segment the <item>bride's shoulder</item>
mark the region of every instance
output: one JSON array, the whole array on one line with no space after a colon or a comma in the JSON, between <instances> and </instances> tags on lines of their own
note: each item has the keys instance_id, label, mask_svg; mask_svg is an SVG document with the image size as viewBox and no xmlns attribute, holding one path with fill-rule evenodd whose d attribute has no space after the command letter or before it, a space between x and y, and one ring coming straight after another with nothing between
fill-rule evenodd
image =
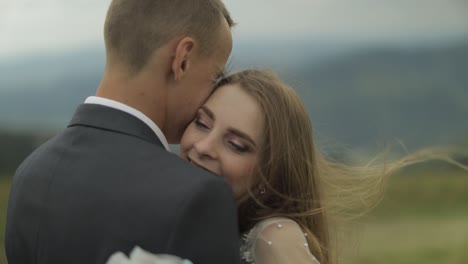
<instances>
[{"instance_id":1,"label":"bride's shoulder","mask_svg":"<svg viewBox=\"0 0 468 264\"><path fill-rule=\"evenodd\" d=\"M309 251L309 247L307 241L307 235L296 221L283 217L275 217L271 218L265 219L257 223L253 229L245 236L244 253L247 252L244 256L248 259L254 260L246 263L271 263L267 261L259 261L268 258L273 258L296 263L318 263Z\"/></svg>"},{"instance_id":2,"label":"bride's shoulder","mask_svg":"<svg viewBox=\"0 0 468 264\"><path fill-rule=\"evenodd\" d=\"M278 229L280 229L283 224L301 229L300 228L299 224L295 221L289 218L285 217L270 217L272 218L267 218L260 221L254 226L256 227L265 229L264 228L275 226L280 228Z\"/></svg>"},{"instance_id":3,"label":"bride's shoulder","mask_svg":"<svg viewBox=\"0 0 468 264\"><path fill-rule=\"evenodd\" d=\"M273 245L274 242L283 244L282 242L287 241L291 239L297 240L303 242L302 244L306 246L306 236L299 224L295 221L289 218L281 217L276 217L272 218L265 219L256 224L255 228L256 230L256 235L257 239L263 240L269 245Z\"/></svg>"}]
</instances>

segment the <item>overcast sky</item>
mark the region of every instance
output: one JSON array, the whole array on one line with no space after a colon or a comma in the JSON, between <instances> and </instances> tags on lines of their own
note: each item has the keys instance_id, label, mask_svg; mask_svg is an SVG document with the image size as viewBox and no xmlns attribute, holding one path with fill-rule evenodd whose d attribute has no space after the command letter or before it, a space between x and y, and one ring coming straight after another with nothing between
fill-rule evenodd
<instances>
[{"instance_id":1,"label":"overcast sky","mask_svg":"<svg viewBox=\"0 0 468 264\"><path fill-rule=\"evenodd\" d=\"M423 39L433 40L468 36L468 0L300 0L224 0L238 24L234 32L235 41L258 40L275 38L288 39L300 39L334 41L348 40L362 42L401 42ZM111 0L0 0L0 57L24 56L31 54L49 52L60 52L87 46L103 46L102 31L105 14Z\"/></svg>"}]
</instances>

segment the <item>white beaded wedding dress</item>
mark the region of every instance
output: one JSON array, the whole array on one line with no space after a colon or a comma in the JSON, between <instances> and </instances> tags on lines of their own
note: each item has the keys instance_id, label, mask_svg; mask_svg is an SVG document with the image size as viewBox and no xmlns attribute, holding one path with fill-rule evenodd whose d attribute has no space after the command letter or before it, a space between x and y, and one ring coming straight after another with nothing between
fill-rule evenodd
<instances>
[{"instance_id":1,"label":"white beaded wedding dress","mask_svg":"<svg viewBox=\"0 0 468 264\"><path fill-rule=\"evenodd\" d=\"M310 253L306 238L307 234L303 232L299 225L294 221L287 218L276 217L263 220L257 224L248 232L242 237L240 252L242 261L246 264L320 264L318 260ZM175 256L163 255L154 255L136 246L128 258L122 252L118 252L112 255L106 264L192 264L191 260L185 260Z\"/></svg>"},{"instance_id":2,"label":"white beaded wedding dress","mask_svg":"<svg viewBox=\"0 0 468 264\"><path fill-rule=\"evenodd\" d=\"M307 234L303 232L299 225L294 221L287 218L277 217L264 220L255 225L249 232L244 235L241 244L241 258L245 264L284 264L288 263L303 264L319 264L318 260L310 253L306 238Z\"/></svg>"}]
</instances>

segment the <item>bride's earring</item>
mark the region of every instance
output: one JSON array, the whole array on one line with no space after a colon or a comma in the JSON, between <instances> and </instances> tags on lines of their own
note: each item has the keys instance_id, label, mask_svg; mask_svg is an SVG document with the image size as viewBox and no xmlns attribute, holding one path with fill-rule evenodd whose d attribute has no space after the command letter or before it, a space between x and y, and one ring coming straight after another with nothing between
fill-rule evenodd
<instances>
[{"instance_id":1,"label":"bride's earring","mask_svg":"<svg viewBox=\"0 0 468 264\"><path fill-rule=\"evenodd\" d=\"M265 195L266 191L265 187L261 186L259 189L259 194L261 195Z\"/></svg>"}]
</instances>

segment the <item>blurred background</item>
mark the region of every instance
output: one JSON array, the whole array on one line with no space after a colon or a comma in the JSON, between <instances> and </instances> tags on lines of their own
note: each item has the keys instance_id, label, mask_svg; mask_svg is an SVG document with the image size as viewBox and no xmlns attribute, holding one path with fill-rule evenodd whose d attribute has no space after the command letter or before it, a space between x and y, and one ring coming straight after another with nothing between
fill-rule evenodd
<instances>
[{"instance_id":1,"label":"blurred background","mask_svg":"<svg viewBox=\"0 0 468 264\"><path fill-rule=\"evenodd\" d=\"M389 146L399 154L433 146L452 146L456 148L458 160L468 164L468 0L404 0L384 1L362 0L347 1L331 0L223 0L238 24L234 30L234 48L228 69L236 71L247 67L273 68L300 94L308 109L319 147L329 155L347 162L372 157ZM66 126L76 107L97 90L104 67L103 23L110 0L41 1L23 0L0 0L0 263L6 263L4 248L4 230L9 186L16 167L32 150ZM354 256L345 259L344 263L468 263L468 173L440 162L429 162L400 172L389 179L384 199L373 212L361 220L353 246Z\"/></svg>"}]
</instances>

